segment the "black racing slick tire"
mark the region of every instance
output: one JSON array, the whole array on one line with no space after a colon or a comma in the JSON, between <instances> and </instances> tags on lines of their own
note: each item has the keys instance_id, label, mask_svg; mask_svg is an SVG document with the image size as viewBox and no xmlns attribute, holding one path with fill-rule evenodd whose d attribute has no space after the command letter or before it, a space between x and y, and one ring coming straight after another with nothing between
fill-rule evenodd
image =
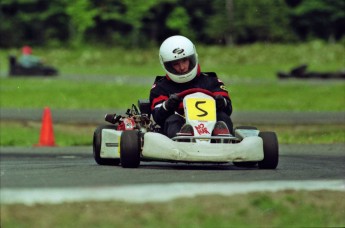
<instances>
[{"instance_id":1,"label":"black racing slick tire","mask_svg":"<svg viewBox=\"0 0 345 228\"><path fill-rule=\"evenodd\" d=\"M105 129L112 129L116 130L118 128L114 125L103 125L98 127L97 127L95 131L94 130L93 141L93 155L95 160L97 164L102 165L112 165L116 166L119 165L120 161L120 159L114 158L116 159L106 158L101 158L100 154L101 150L102 140L102 130Z\"/></svg>"},{"instance_id":2,"label":"black racing slick tire","mask_svg":"<svg viewBox=\"0 0 345 228\"><path fill-rule=\"evenodd\" d=\"M141 156L140 157L141 150L140 135L139 131L133 130L127 130L129 131L124 131L121 136L120 145L120 154L121 166L124 168L138 168L140 164L140 160Z\"/></svg>"},{"instance_id":3,"label":"black racing slick tire","mask_svg":"<svg viewBox=\"0 0 345 228\"><path fill-rule=\"evenodd\" d=\"M260 132L258 137L261 137L263 141L264 158L263 160L258 162L258 165L260 169L276 169L279 159L279 146L277 136L275 132Z\"/></svg>"}]
</instances>

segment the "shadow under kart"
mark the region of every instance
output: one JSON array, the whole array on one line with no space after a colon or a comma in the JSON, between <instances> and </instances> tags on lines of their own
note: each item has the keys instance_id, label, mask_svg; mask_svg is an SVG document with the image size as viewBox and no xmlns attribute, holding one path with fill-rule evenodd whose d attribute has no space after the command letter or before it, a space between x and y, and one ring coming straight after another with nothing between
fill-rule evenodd
<instances>
[{"instance_id":1,"label":"shadow under kart","mask_svg":"<svg viewBox=\"0 0 345 228\"><path fill-rule=\"evenodd\" d=\"M154 123L150 117L150 104L148 100L138 100L139 111L134 104L126 113L127 117L114 114L107 114L105 119L113 125L101 125L95 130L93 138L93 155L97 164L102 165L120 165L124 168L136 168L140 166L140 161L148 161L196 163L211 163L215 164L232 162L235 166L252 168L257 167L261 169L274 169L277 167L279 158L279 145L275 132L261 132L256 127L248 126L240 126L235 128L234 135L206 136L201 135L185 136L177 136L171 139L162 134L159 126ZM183 95L189 98L186 94L196 95L193 99L200 99L200 92L208 93L199 89L193 89L189 91L180 93L179 96ZM186 113L186 122L188 122L188 116Z\"/></svg>"}]
</instances>

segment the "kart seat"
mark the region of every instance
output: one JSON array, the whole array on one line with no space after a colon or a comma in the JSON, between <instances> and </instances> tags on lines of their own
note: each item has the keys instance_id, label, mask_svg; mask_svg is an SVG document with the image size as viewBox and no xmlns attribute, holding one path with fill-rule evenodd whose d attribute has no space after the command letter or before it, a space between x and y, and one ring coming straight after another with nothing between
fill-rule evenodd
<instances>
[{"instance_id":1,"label":"kart seat","mask_svg":"<svg viewBox=\"0 0 345 228\"><path fill-rule=\"evenodd\" d=\"M147 114L150 119L151 110L150 103L149 99L139 99L138 102L138 106L141 113L142 114Z\"/></svg>"}]
</instances>

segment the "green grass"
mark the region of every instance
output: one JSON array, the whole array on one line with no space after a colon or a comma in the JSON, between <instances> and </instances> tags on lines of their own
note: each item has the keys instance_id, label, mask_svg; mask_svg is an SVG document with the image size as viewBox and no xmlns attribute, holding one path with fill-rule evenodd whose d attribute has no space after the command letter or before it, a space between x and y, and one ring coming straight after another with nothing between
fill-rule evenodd
<instances>
[{"instance_id":1,"label":"green grass","mask_svg":"<svg viewBox=\"0 0 345 228\"><path fill-rule=\"evenodd\" d=\"M143 97L148 97L150 86L130 86L132 85L125 86L112 83L105 83L101 82L97 83L86 81L82 82L78 81L73 81L54 79L30 79L17 78L13 79L0 79L1 97L1 107L4 108L16 107L23 108L41 108L47 106L51 108L76 109L83 108L127 108L134 102L136 103L138 98Z\"/></svg>"},{"instance_id":2,"label":"green grass","mask_svg":"<svg viewBox=\"0 0 345 228\"><path fill-rule=\"evenodd\" d=\"M344 213L345 207L344 199L344 192L328 191L287 191L243 194L232 196L200 196L193 198L186 198L174 200L166 203L146 203L138 204L118 202L93 202L38 205L29 206L21 205L1 205L1 223L3 227L84 227L167 227L199 227L212 228L217 227L221 228L236 227L343 227L345 223Z\"/></svg>"},{"instance_id":3,"label":"green grass","mask_svg":"<svg viewBox=\"0 0 345 228\"><path fill-rule=\"evenodd\" d=\"M228 86L231 93L234 109L242 111L257 111L261 110L276 111L345 111L345 83L343 82L306 81L293 81L281 82L268 82L246 83L235 84Z\"/></svg>"},{"instance_id":4,"label":"green grass","mask_svg":"<svg viewBox=\"0 0 345 228\"><path fill-rule=\"evenodd\" d=\"M345 82L333 80L285 80L281 81L276 78L276 72L280 70L289 71L292 67L305 63L309 64L309 71L337 71L345 68L345 48L339 44L327 44L316 41L311 43L288 45L256 44L252 45L227 47L213 46L209 47L197 46L201 64L203 71L216 71L221 79L225 82L230 93L235 111L287 111L296 112L345 111ZM46 62L58 67L60 71L60 76L51 78L16 78L0 77L0 108L35 108L42 109L47 106L53 109L127 109L140 98L148 98L151 85L155 76L163 74L158 59L158 48L140 50L124 49L120 47L113 48L95 47L86 47L82 49L57 48L53 49L34 49L38 56L45 56ZM284 126L279 133L280 141L284 143L321 143L344 142L344 126L314 127L302 127L297 131L290 127ZM37 140L39 127L39 122L35 127L21 123L5 123L1 121L1 145L30 145ZM61 129L56 128L56 141L61 145L89 145L93 129L89 129L85 133L71 133L71 129L62 124ZM8 54L18 54L18 50L0 50L0 63L6 63ZM8 70L7 64L1 64L1 75L6 75ZM116 81L120 77L130 81L120 83ZM141 77L148 77L144 84L139 84ZM320 136L325 136L325 128L330 138Z\"/></svg>"},{"instance_id":5,"label":"green grass","mask_svg":"<svg viewBox=\"0 0 345 228\"><path fill-rule=\"evenodd\" d=\"M1 108L42 108L46 106L56 109L103 108L120 108L124 109L129 108L132 103L136 103L139 98L149 98L150 84L142 85L120 85L113 82L104 83L85 80L81 83L80 81L70 81L63 79L54 78L50 79L43 79L7 78L5 79L0 79L1 103ZM261 110L278 111L345 111L345 83L340 81L285 81L237 82L227 84L233 103L234 109L238 111L257 111Z\"/></svg>"},{"instance_id":6,"label":"green grass","mask_svg":"<svg viewBox=\"0 0 345 228\"><path fill-rule=\"evenodd\" d=\"M310 71L337 71L345 69L345 48L340 44L328 44L318 41L308 43L283 45L275 44L258 44L228 47L214 46L207 47L197 45L201 67L205 71L216 71L219 76L226 84L231 93L235 110L267 110L316 111L345 111L345 83L340 81L319 81L295 80L279 81L276 77L276 71L287 71L300 64L308 63ZM1 102L0 107L25 107L40 108L48 105L52 108L66 108L70 109L85 108L101 108L105 107L124 108L139 98L148 97L150 86L155 76L164 74L158 60L158 48L137 50L118 47L86 47L78 49L59 48L51 49L34 49L37 55L45 57L46 62L58 67L61 73L58 77L49 79L35 78L1 78L0 82ZM8 54L19 55L18 50L0 50L0 63L6 63ZM120 84L114 80L121 76L137 83ZM141 86L136 82L136 77L147 77L147 83ZM7 75L8 69L7 64L1 64L2 75Z\"/></svg>"},{"instance_id":7,"label":"green grass","mask_svg":"<svg viewBox=\"0 0 345 228\"><path fill-rule=\"evenodd\" d=\"M39 141L41 130L41 123L35 122L2 122L0 130L0 146L19 146L30 147L39 143ZM54 138L56 146L83 146L87 145L92 146L92 141L93 133L97 126L95 125L80 125L58 124L54 124L53 127Z\"/></svg>"},{"instance_id":8,"label":"green grass","mask_svg":"<svg viewBox=\"0 0 345 228\"><path fill-rule=\"evenodd\" d=\"M220 76L243 79L243 77L258 78L274 78L277 71L281 70L286 71L293 67L302 64L308 64L310 70L325 71L337 71L345 68L344 60L345 56L345 48L340 44L329 44L318 41L308 43L280 45L282 44L257 44L242 46L225 47L219 46L208 46L196 45L199 56L199 61L203 71L216 71ZM63 76L74 74L85 75L107 75L111 77L118 75L133 76L146 76L150 77L163 74L158 58L158 47L154 48L137 50L138 49L126 49L119 47L94 47L87 46L77 49L63 47L51 49L34 48L34 54L44 57L47 63L58 67ZM2 73L6 75L8 71L7 62L7 56L11 54L19 56L21 50L15 49L8 50L0 50L0 58Z\"/></svg>"},{"instance_id":9,"label":"green grass","mask_svg":"<svg viewBox=\"0 0 345 228\"><path fill-rule=\"evenodd\" d=\"M93 202L50 205L1 205L1 226L6 227L228 227L270 227L339 227L345 226L344 213L345 209L343 192L323 192L285 191L274 193L254 193L229 197L211 196L175 200L167 203L132 204L120 202ZM299 64L308 64L310 71L337 71L345 68L345 48L339 44L327 44L318 41L305 44L279 45L258 44L246 46L222 47L205 47L197 45L202 71L215 71L226 83L230 91L235 111L345 111L345 83L340 81L277 81L276 71L288 71ZM46 106L56 109L103 108L126 108L140 98L147 97L154 76L163 74L158 61L158 48L145 50L129 50L116 47L105 48L87 47L81 49L60 48L56 49L33 49L36 54L45 58L47 63L58 67L61 75L52 79L32 78L0 78L0 108L42 108ZM279 125L281 126L257 126L263 130L273 130L277 132L280 143L344 143L345 125L293 126ZM1 120L0 127L0 146L31 146L39 142L40 122L5 122ZM55 141L58 146L83 145L91 145L92 133L96 126L77 126L61 124L54 124ZM128 84L116 84L113 80L116 76L141 77L148 77L148 85ZM8 71L7 59L8 53L19 55L18 50L0 50L0 75L7 75Z\"/></svg>"},{"instance_id":10,"label":"green grass","mask_svg":"<svg viewBox=\"0 0 345 228\"><path fill-rule=\"evenodd\" d=\"M258 125L257 127L262 131L275 131L277 134L279 143L282 144L326 144L341 143L345 143L345 125L284 125L266 126L262 126Z\"/></svg>"},{"instance_id":11,"label":"green grass","mask_svg":"<svg viewBox=\"0 0 345 228\"><path fill-rule=\"evenodd\" d=\"M275 126L261 125L257 125L258 129L265 131L275 131L278 136L278 140L280 144L322 144L345 143L345 125L282 125ZM35 122L1 122L0 135L0 146L19 146L30 147L38 143L39 141L41 127L41 123ZM88 125L56 124L54 124L54 138L57 146L92 146L92 139L93 133L97 126L92 124Z\"/></svg>"}]
</instances>

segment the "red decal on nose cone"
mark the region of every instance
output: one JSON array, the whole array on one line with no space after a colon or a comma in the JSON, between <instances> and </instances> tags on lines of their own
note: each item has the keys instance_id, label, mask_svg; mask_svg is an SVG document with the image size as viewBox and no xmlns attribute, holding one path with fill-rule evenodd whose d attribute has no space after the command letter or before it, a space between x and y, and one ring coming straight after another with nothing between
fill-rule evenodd
<instances>
[{"instance_id":1,"label":"red decal on nose cone","mask_svg":"<svg viewBox=\"0 0 345 228\"><path fill-rule=\"evenodd\" d=\"M207 129L204 125L205 124L198 124L200 125L196 126L195 127L199 135L206 134L210 134Z\"/></svg>"}]
</instances>

